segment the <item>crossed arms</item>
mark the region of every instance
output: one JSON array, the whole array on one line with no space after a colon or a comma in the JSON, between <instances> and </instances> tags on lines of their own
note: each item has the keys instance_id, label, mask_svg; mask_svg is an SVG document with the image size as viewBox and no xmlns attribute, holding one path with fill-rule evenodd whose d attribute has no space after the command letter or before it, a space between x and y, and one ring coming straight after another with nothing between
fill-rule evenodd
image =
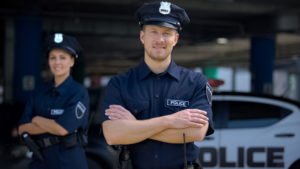
<instances>
[{"instance_id":1,"label":"crossed arms","mask_svg":"<svg viewBox=\"0 0 300 169\"><path fill-rule=\"evenodd\" d=\"M34 135L46 133L50 133L54 135L63 136L68 134L68 131L60 125L54 121L54 120L39 116L35 116L32 120L31 123L27 123L20 125L18 129L19 133L20 134L24 132L27 132Z\"/></svg>"},{"instance_id":2,"label":"crossed arms","mask_svg":"<svg viewBox=\"0 0 300 169\"><path fill-rule=\"evenodd\" d=\"M198 109L185 109L172 114L145 120L138 120L127 110L123 107L119 105L112 105L107 109L105 110L105 114L111 120L106 120L103 124L103 129L104 135L108 144L113 145L121 145L132 144L140 142L147 139L150 139L168 143L183 143L183 133L185 133L185 142L192 142L198 140L203 140L208 129L208 119L206 115L206 112Z\"/></svg>"}]
</instances>

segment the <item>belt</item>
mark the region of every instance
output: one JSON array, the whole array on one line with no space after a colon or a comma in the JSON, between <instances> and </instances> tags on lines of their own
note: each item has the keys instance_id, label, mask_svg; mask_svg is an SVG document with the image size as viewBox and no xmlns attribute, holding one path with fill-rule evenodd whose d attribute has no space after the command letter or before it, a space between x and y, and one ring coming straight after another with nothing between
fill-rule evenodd
<instances>
[{"instance_id":1,"label":"belt","mask_svg":"<svg viewBox=\"0 0 300 169\"><path fill-rule=\"evenodd\" d=\"M61 142L61 138L57 136L48 136L48 137L36 139L36 141L40 148L44 148L57 144Z\"/></svg>"},{"instance_id":2,"label":"belt","mask_svg":"<svg viewBox=\"0 0 300 169\"><path fill-rule=\"evenodd\" d=\"M43 138L39 138L35 140L37 144L38 144L40 148L46 148L53 145L57 144L61 144L65 146L66 147L70 147L74 146L78 144L82 146L86 146L88 142L87 137L86 135L80 132L74 132L76 133L72 133L65 136L59 136L51 135Z\"/></svg>"}]
</instances>

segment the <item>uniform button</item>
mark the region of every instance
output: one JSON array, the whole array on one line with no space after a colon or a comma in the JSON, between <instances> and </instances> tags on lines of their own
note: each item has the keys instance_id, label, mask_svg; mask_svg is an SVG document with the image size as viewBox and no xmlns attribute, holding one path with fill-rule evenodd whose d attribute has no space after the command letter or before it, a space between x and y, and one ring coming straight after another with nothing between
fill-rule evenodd
<instances>
[{"instance_id":1,"label":"uniform button","mask_svg":"<svg viewBox=\"0 0 300 169\"><path fill-rule=\"evenodd\" d=\"M159 98L159 94L155 94L155 98Z\"/></svg>"},{"instance_id":2,"label":"uniform button","mask_svg":"<svg viewBox=\"0 0 300 169\"><path fill-rule=\"evenodd\" d=\"M154 156L155 159L158 159L158 155L156 153Z\"/></svg>"}]
</instances>

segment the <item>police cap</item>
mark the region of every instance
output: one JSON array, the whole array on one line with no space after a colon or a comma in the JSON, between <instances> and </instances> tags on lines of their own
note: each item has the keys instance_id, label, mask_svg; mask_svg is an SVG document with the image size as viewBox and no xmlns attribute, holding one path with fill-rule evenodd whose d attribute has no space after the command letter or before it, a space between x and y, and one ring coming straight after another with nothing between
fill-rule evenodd
<instances>
[{"instance_id":1,"label":"police cap","mask_svg":"<svg viewBox=\"0 0 300 169\"><path fill-rule=\"evenodd\" d=\"M56 33L52 35L47 39L47 48L46 52L47 56L47 58L49 53L52 49L56 48L60 48L65 50L69 53L76 58L78 58L78 57L81 53L82 48L81 47L78 41L74 37L60 33Z\"/></svg>"},{"instance_id":2,"label":"police cap","mask_svg":"<svg viewBox=\"0 0 300 169\"><path fill-rule=\"evenodd\" d=\"M187 14L184 9L176 5L169 2L161 1L162 2L157 2L145 3L137 10L135 14L140 26L147 25L157 25L171 28L175 29L179 31L182 30L183 25L187 24L191 21L190 20Z\"/></svg>"}]
</instances>

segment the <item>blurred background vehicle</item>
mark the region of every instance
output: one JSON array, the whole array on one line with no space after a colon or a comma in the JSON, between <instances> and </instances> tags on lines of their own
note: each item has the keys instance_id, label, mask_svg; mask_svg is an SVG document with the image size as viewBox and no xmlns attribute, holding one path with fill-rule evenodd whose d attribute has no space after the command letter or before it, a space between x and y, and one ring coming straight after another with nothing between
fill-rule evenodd
<instances>
[{"instance_id":1,"label":"blurred background vehicle","mask_svg":"<svg viewBox=\"0 0 300 169\"><path fill-rule=\"evenodd\" d=\"M283 98L267 95L258 95L246 93L226 92L220 93L215 93L213 97L213 105L214 119L216 131L212 136L208 136L204 141L195 143L200 149L200 160L204 168L212 169L231 168L245 168L249 169L260 168L272 169L276 168L293 169L300 169L300 153L299 149L300 137L300 103Z\"/></svg>"}]
</instances>

